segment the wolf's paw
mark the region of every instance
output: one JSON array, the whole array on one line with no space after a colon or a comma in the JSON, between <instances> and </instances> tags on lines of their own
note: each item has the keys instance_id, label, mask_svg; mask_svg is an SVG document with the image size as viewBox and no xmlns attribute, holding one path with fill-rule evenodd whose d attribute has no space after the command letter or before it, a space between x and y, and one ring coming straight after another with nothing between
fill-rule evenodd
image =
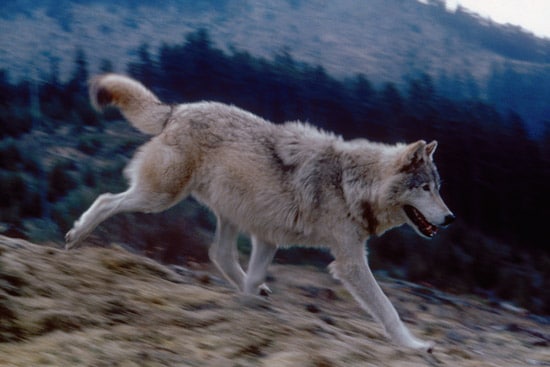
<instances>
[{"instance_id":1,"label":"wolf's paw","mask_svg":"<svg viewBox=\"0 0 550 367\"><path fill-rule=\"evenodd\" d=\"M265 297L268 297L272 292L270 288L264 283L258 286L253 285L255 284L250 284L249 282L245 281L243 292L250 295L257 295Z\"/></svg>"},{"instance_id":2,"label":"wolf's paw","mask_svg":"<svg viewBox=\"0 0 550 367\"><path fill-rule=\"evenodd\" d=\"M65 250L69 250L74 247L76 243L74 240L75 236L74 229L73 229L66 233L65 238Z\"/></svg>"},{"instance_id":3,"label":"wolf's paw","mask_svg":"<svg viewBox=\"0 0 550 367\"><path fill-rule=\"evenodd\" d=\"M436 343L429 341L425 341L418 339L411 334L404 326L397 331L393 333L389 333L394 343L403 347L420 351L424 351L432 354L435 344Z\"/></svg>"},{"instance_id":4,"label":"wolf's paw","mask_svg":"<svg viewBox=\"0 0 550 367\"><path fill-rule=\"evenodd\" d=\"M414 338L411 339L400 343L398 343L405 347L412 349L429 353L433 352L435 346L435 342L429 341L424 341Z\"/></svg>"},{"instance_id":5,"label":"wolf's paw","mask_svg":"<svg viewBox=\"0 0 550 367\"><path fill-rule=\"evenodd\" d=\"M65 235L65 250L69 250L76 247L79 243L82 237L82 236L81 232L80 234L76 225Z\"/></svg>"},{"instance_id":6,"label":"wolf's paw","mask_svg":"<svg viewBox=\"0 0 550 367\"><path fill-rule=\"evenodd\" d=\"M264 283L258 287L258 294L261 296L265 297L269 297L272 293L271 289Z\"/></svg>"},{"instance_id":7,"label":"wolf's paw","mask_svg":"<svg viewBox=\"0 0 550 367\"><path fill-rule=\"evenodd\" d=\"M414 345L413 348L417 350L423 351L431 354L434 350L435 346L435 342L431 341L421 341L417 340Z\"/></svg>"}]
</instances>

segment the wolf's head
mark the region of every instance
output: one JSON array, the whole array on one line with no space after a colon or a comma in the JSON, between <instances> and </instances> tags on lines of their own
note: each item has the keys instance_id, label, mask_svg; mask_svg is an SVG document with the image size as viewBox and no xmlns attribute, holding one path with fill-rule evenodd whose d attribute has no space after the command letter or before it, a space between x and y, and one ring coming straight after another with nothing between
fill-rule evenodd
<instances>
[{"instance_id":1,"label":"wolf's head","mask_svg":"<svg viewBox=\"0 0 550 367\"><path fill-rule=\"evenodd\" d=\"M439 193L440 185L440 178L433 160L433 155L437 146L436 140L430 143L420 140L405 147L398 159L396 167L397 173L390 189L390 193L393 203L398 205L398 211L397 215L401 214L405 223L409 224L420 235L427 238L431 238L436 234L438 227L447 226L456 218L443 201Z\"/></svg>"},{"instance_id":2,"label":"wolf's head","mask_svg":"<svg viewBox=\"0 0 550 367\"><path fill-rule=\"evenodd\" d=\"M440 227L450 224L455 218L439 195L440 179L432 157L438 142L427 143L423 140L407 145L400 144L393 146L368 142L363 140L356 140L346 145L347 148L342 175L343 192L349 211L349 216L362 226L368 235L379 235L392 228L406 223L415 229L417 233L426 238L432 238Z\"/></svg>"}]
</instances>

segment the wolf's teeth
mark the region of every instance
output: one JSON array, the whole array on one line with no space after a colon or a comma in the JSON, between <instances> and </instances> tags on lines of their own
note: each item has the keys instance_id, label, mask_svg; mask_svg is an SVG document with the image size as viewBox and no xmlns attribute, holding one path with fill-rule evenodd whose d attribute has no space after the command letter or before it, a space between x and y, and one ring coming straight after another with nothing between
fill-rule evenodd
<instances>
[{"instance_id":1,"label":"wolf's teeth","mask_svg":"<svg viewBox=\"0 0 550 367\"><path fill-rule=\"evenodd\" d=\"M430 237L434 237L437 232L438 228L427 220L422 214L419 210L412 206L406 206L406 212L409 216L409 217L420 232L422 232L425 236Z\"/></svg>"}]
</instances>

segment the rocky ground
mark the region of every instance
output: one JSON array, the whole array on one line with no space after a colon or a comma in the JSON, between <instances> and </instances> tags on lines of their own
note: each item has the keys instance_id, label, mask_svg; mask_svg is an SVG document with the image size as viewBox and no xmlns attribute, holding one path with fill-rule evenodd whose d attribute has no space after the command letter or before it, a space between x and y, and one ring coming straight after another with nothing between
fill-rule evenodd
<instances>
[{"instance_id":1,"label":"rocky ground","mask_svg":"<svg viewBox=\"0 0 550 367\"><path fill-rule=\"evenodd\" d=\"M471 297L459 297L412 284L382 277L381 284L408 325L417 336L437 341L436 351L430 355L395 347L386 339L378 325L360 309L338 282L332 279L326 271L304 266L272 265L268 282L273 292L268 299L244 296L235 292L206 264L190 264L186 267L167 267L114 246L110 248L88 247L68 252L49 246L41 246L0 236L0 366L302 366L306 367L357 366L550 366L550 325L518 309L491 304Z\"/></svg>"}]
</instances>

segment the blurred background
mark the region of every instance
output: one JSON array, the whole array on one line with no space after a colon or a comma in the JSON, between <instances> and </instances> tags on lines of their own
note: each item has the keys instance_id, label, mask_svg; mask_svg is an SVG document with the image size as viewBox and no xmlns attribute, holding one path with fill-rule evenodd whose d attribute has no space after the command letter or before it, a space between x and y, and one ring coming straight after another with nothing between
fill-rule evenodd
<instances>
[{"instance_id":1,"label":"blurred background","mask_svg":"<svg viewBox=\"0 0 550 367\"><path fill-rule=\"evenodd\" d=\"M124 191L126 185L121 171L137 147L148 139L129 126L117 113L96 114L88 103L87 78L99 72L116 71L136 77L168 102L213 100L234 104L275 122L302 120L350 138L361 137L388 143L438 139L440 144L435 158L443 180L442 195L460 220L429 242L403 227L369 242L371 265L380 272L458 293L472 293L496 302L504 300L539 315L550 315L550 242L545 238L550 200L550 35L517 25L501 24L453 2L404 0L287 0L119 1L19 0L0 3L0 233L41 243L62 243L63 234L100 193ZM168 212L156 215L128 214L110 219L95 232L89 242L104 246L115 241L163 262L180 264L207 260L206 250L214 229L213 215L190 198ZM320 250L291 249L278 252L277 262L325 265L331 260L330 254ZM244 256L249 249L246 237L238 242ZM528 6L517 0L515 11L520 14Z\"/></svg>"}]
</instances>

